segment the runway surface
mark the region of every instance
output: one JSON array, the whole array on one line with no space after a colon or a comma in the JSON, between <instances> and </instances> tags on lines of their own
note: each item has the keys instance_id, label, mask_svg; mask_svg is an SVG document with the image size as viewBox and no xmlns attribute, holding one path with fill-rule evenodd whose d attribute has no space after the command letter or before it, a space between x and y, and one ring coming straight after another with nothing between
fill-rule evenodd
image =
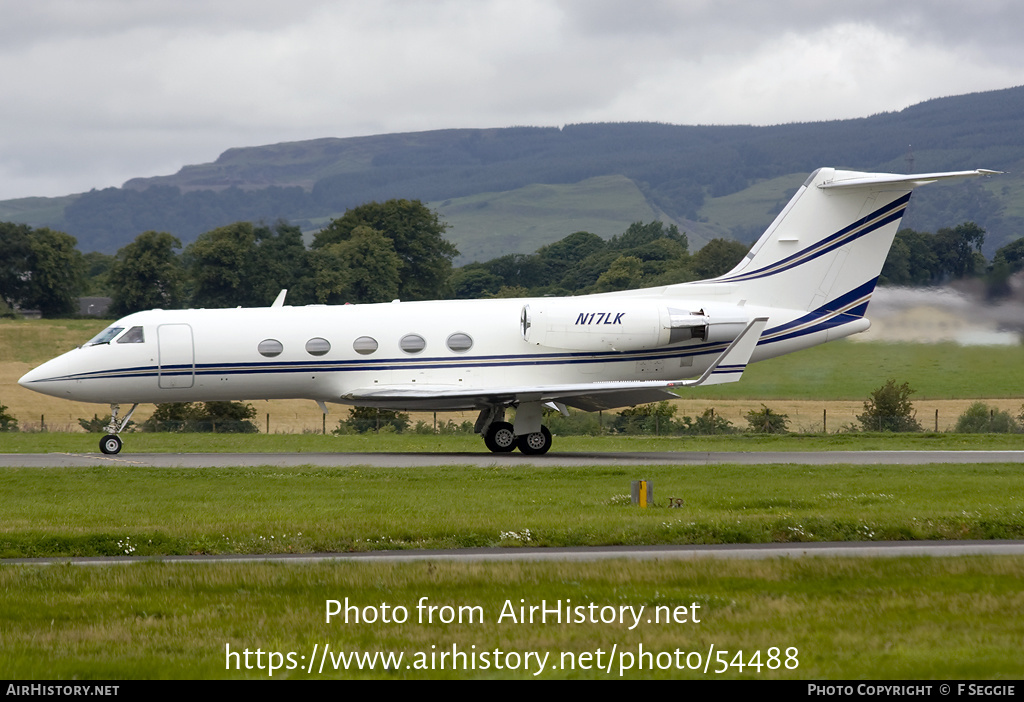
<instances>
[{"instance_id":1,"label":"runway surface","mask_svg":"<svg viewBox=\"0 0 1024 702\"><path fill-rule=\"evenodd\" d=\"M782 464L817 465L849 464L920 465L933 463L964 464L1024 462L1024 451L822 451L800 452L577 452L569 453L553 452L543 456L526 456L520 453L498 454L480 452L448 453L202 453L195 454L134 453L127 452L114 456L95 453L0 454L0 467L92 467L106 465L177 468L274 466L283 467L310 465L325 467L367 466L382 467L418 467L456 465L513 467L519 465L555 466L662 465L680 465L738 464L745 465Z\"/></svg>"},{"instance_id":2,"label":"runway surface","mask_svg":"<svg viewBox=\"0 0 1024 702\"><path fill-rule=\"evenodd\" d=\"M45 565L67 564L100 566L154 561L168 563L204 562L208 563L277 562L301 563L336 562L392 563L427 561L434 562L524 562L557 561L592 562L612 559L649 560L693 560L702 558L748 560L814 557L947 557L981 555L1024 555L1024 541L919 541L915 542L820 542L796 544L729 544L674 546L618 546L562 548L476 548L441 550L376 551L342 554L334 553L257 555L185 556L170 556L155 558L114 557L5 559L2 564Z\"/></svg>"}]
</instances>

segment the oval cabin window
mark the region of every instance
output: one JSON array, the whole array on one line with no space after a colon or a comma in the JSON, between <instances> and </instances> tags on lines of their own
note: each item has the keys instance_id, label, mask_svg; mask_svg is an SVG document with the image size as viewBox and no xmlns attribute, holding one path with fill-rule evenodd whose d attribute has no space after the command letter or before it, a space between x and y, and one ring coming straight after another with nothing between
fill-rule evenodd
<instances>
[{"instance_id":1,"label":"oval cabin window","mask_svg":"<svg viewBox=\"0 0 1024 702\"><path fill-rule=\"evenodd\" d=\"M373 337L363 336L356 339L353 343L353 349L358 353L362 355L368 355L374 353L378 348L378 343Z\"/></svg>"},{"instance_id":2,"label":"oval cabin window","mask_svg":"<svg viewBox=\"0 0 1024 702\"><path fill-rule=\"evenodd\" d=\"M426 344L425 340L420 336L416 334L409 334L402 337L400 341L400 348L407 353L414 354L421 352L425 348Z\"/></svg>"},{"instance_id":3,"label":"oval cabin window","mask_svg":"<svg viewBox=\"0 0 1024 702\"><path fill-rule=\"evenodd\" d=\"M283 352L283 344L277 340L273 339L266 339L268 340L261 341L258 346L258 352L265 357L275 357L279 355Z\"/></svg>"},{"instance_id":4,"label":"oval cabin window","mask_svg":"<svg viewBox=\"0 0 1024 702\"><path fill-rule=\"evenodd\" d=\"M310 355L317 356L322 356L329 352L331 348L330 343L325 339L317 337L319 338L313 338L306 342L305 349Z\"/></svg>"},{"instance_id":5,"label":"oval cabin window","mask_svg":"<svg viewBox=\"0 0 1024 702\"><path fill-rule=\"evenodd\" d=\"M447 340L447 345L450 350L456 352L465 352L472 348L473 344L473 339L467 334L461 332L450 335Z\"/></svg>"}]
</instances>

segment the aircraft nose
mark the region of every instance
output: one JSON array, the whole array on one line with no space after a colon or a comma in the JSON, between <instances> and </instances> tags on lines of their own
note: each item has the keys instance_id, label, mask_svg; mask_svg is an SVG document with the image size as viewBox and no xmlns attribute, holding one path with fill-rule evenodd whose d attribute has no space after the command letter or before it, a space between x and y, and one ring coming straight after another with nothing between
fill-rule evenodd
<instances>
[{"instance_id":1,"label":"aircraft nose","mask_svg":"<svg viewBox=\"0 0 1024 702\"><path fill-rule=\"evenodd\" d=\"M65 390L66 378L68 371L68 358L58 357L41 365L25 374L18 380L18 384L28 389L45 394L61 396Z\"/></svg>"},{"instance_id":2,"label":"aircraft nose","mask_svg":"<svg viewBox=\"0 0 1024 702\"><path fill-rule=\"evenodd\" d=\"M25 374L18 380L18 384L24 387L32 389L31 384L41 379L40 367L38 367Z\"/></svg>"}]
</instances>

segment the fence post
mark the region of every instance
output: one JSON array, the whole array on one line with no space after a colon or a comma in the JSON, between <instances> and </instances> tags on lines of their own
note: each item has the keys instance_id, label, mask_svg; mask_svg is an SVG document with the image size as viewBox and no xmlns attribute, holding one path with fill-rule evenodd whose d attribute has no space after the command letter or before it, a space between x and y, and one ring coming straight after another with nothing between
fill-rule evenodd
<instances>
[{"instance_id":1,"label":"fence post","mask_svg":"<svg viewBox=\"0 0 1024 702\"><path fill-rule=\"evenodd\" d=\"M823 433L827 434L827 407L823 409Z\"/></svg>"}]
</instances>

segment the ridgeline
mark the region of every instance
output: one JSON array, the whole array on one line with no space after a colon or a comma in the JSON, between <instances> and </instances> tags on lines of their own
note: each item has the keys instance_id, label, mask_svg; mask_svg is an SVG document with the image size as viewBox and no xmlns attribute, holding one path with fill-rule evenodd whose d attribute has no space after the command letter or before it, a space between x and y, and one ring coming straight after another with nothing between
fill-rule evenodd
<instances>
[{"instance_id":1,"label":"ridgeline","mask_svg":"<svg viewBox=\"0 0 1024 702\"><path fill-rule=\"evenodd\" d=\"M58 198L27 198L0 202L0 220L56 228L77 237L79 250L112 253L146 230L169 231L187 244L199 234L236 221L288 221L311 233L355 205L392 198L419 199L451 225L447 236L462 252L457 264L512 253L527 253L576 231L590 231L606 238L622 232L631 222L658 220L679 226L696 246L714 237L730 237L749 243L762 231L795 188L818 166L892 172L929 172L983 167L1010 172L991 181L933 188L917 194L903 226L932 231L964 221L974 221L988 231L984 248L988 254L1024 232L1024 178L1018 176L1024 157L1024 86L1010 89L930 100L900 111L858 119L770 126L683 126L649 123L576 124L567 126L445 130L341 139L333 138L227 150L214 163L186 166L175 175L132 179L123 186Z\"/></svg>"}]
</instances>

